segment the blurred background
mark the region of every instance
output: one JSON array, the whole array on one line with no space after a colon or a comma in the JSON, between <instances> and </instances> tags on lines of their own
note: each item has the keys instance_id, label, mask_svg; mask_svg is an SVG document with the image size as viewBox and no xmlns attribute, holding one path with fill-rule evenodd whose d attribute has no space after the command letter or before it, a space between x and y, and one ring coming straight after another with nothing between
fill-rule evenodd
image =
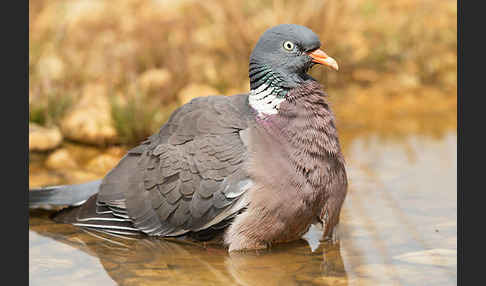
<instances>
[{"instance_id":1,"label":"blurred background","mask_svg":"<svg viewBox=\"0 0 486 286\"><path fill-rule=\"evenodd\" d=\"M236 260L225 255L223 250L214 252L188 247L187 254L167 256L167 248L149 246L147 252L129 246L130 257L118 251L107 251L102 247L105 240L85 240L81 230L64 225L58 227L46 216L31 216L29 236L30 269L29 276L34 285L98 280L105 285L114 285L112 280L124 285L152 285L160 285L161 281L180 282L189 286L201 279L211 284L266 285L300 285L306 281L312 285L456 285L457 262L457 183L456 179L457 149L457 2L450 0L299 0L230 1L158 0L29 0L29 187L86 182L100 178L116 165L127 150L158 130L175 109L195 97L218 94L230 95L249 91L248 66L249 55L257 40L266 29L281 23L293 23L307 26L319 35L325 51L339 62L339 72L319 67L312 68L311 75L323 84L336 117L340 140L346 160L350 185L341 215L341 244L336 247L319 245L319 232L310 231L312 253L306 245L283 246L270 254ZM98 257L103 265L88 262L75 250L60 245L71 242L94 257ZM86 245L102 251L87 250Z\"/></svg>"},{"instance_id":2,"label":"blurred background","mask_svg":"<svg viewBox=\"0 0 486 286\"><path fill-rule=\"evenodd\" d=\"M456 128L457 9L455 0L396 0L284 1L257 1L128 0L120 1L89 0L29 0L29 88L30 150L42 152L30 162L45 162L46 152L58 149L47 165L51 171L68 168L94 170L98 177L111 168L128 147L136 144L158 130L176 108L197 96L243 93L249 90L248 67L249 55L258 38L268 28L281 23L294 23L307 26L319 35L325 51L339 62L340 70L336 72L323 68L314 68L310 73L323 84L331 99L345 151L353 137L372 133L389 138L412 133L426 133L440 136L442 131ZM49 179L31 176L34 185L50 183ZM78 145L72 147L71 141L89 146L78 156ZM79 178L71 176L71 180L80 181L97 176L92 174ZM96 149L118 146L100 154ZM90 159L106 154L89 164ZM35 164L30 169L39 170Z\"/></svg>"}]
</instances>

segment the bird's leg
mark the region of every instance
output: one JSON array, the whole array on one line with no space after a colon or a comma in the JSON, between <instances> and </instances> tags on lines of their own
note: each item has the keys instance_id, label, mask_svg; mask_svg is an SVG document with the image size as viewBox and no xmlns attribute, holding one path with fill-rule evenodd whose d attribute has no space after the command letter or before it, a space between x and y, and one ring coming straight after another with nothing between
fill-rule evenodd
<instances>
[{"instance_id":1,"label":"bird's leg","mask_svg":"<svg viewBox=\"0 0 486 286\"><path fill-rule=\"evenodd\" d=\"M323 240L328 241L333 244L337 243L339 240L339 234L338 236L339 228L339 218L330 218L326 209L324 209L321 219L322 226L323 232Z\"/></svg>"},{"instance_id":2,"label":"bird's leg","mask_svg":"<svg viewBox=\"0 0 486 286\"><path fill-rule=\"evenodd\" d=\"M333 226L328 235L324 237L324 240L328 241L333 244L339 242L339 224L337 224Z\"/></svg>"},{"instance_id":3,"label":"bird's leg","mask_svg":"<svg viewBox=\"0 0 486 286\"><path fill-rule=\"evenodd\" d=\"M229 245L229 252L246 250L263 249L267 248L267 244L264 240L264 234L260 232L262 230L258 221L253 218L247 211L236 218L225 234L224 239L225 243Z\"/></svg>"}]
</instances>

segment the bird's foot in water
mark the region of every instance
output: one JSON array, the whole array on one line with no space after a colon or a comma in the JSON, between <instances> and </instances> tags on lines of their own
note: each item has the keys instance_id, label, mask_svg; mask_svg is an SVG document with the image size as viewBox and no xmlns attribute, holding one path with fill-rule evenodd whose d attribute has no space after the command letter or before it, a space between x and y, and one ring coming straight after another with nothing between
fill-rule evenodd
<instances>
[{"instance_id":1,"label":"bird's foot in water","mask_svg":"<svg viewBox=\"0 0 486 286\"><path fill-rule=\"evenodd\" d=\"M333 228L331 232L326 236L322 239L325 241L332 244L335 244L339 242L339 224L336 224Z\"/></svg>"}]
</instances>

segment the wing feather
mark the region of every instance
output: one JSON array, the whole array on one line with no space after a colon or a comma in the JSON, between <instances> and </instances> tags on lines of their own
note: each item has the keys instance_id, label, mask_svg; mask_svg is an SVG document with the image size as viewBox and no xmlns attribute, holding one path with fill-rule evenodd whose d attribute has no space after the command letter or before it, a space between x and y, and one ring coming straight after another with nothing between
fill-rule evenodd
<instances>
[{"instance_id":1,"label":"wing feather","mask_svg":"<svg viewBox=\"0 0 486 286\"><path fill-rule=\"evenodd\" d=\"M100 215L107 216L112 215L121 220L128 219L132 224L133 228L150 235L174 236L190 232L196 233L205 229L210 230L227 226L236 213L247 206L242 198L248 188L249 178L243 166L247 157L247 149L239 133L248 128L248 117L251 113L247 103L247 95L236 95L231 97L215 96L194 99L174 112L160 131L129 151L119 164L103 180L98 198ZM122 231L125 229L105 227L111 231Z\"/></svg>"}]
</instances>

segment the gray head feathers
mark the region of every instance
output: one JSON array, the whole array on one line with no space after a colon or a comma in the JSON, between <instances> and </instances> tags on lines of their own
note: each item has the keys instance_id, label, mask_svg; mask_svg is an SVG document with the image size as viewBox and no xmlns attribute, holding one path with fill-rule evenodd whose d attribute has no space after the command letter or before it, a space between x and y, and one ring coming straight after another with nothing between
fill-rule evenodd
<instances>
[{"instance_id":1,"label":"gray head feathers","mask_svg":"<svg viewBox=\"0 0 486 286\"><path fill-rule=\"evenodd\" d=\"M282 24L271 28L264 32L257 43L251 54L249 70L251 89L256 89L263 83L281 88L280 92L283 96L285 91L297 86L309 77L306 73L313 64L311 58L305 53L318 49L321 44L319 38L313 31L306 27L293 24Z\"/></svg>"}]
</instances>

